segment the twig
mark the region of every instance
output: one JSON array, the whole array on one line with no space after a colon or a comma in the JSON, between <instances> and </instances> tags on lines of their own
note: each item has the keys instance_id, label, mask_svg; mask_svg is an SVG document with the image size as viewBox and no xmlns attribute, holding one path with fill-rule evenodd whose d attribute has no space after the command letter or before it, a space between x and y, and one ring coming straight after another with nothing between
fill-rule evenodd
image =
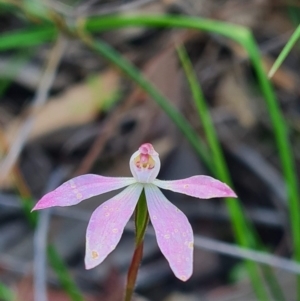
<instances>
[{"instance_id":1,"label":"twig","mask_svg":"<svg viewBox=\"0 0 300 301\"><path fill-rule=\"evenodd\" d=\"M49 91L54 81L58 66L60 62L67 45L66 39L62 35L58 39L51 52L44 72L42 76L41 81L34 97L29 115L21 127L17 135L9 149L9 152L0 164L0 184L8 174L14 165L18 158L25 144L31 130L34 124L36 112L44 105L48 97Z\"/></svg>"},{"instance_id":2,"label":"twig","mask_svg":"<svg viewBox=\"0 0 300 301\"><path fill-rule=\"evenodd\" d=\"M195 247L203 249L233 257L250 260L259 263L291 272L291 273L300 274L300 264L294 261L277 256L272 255L262 252L244 248L240 247L236 245L223 242L213 239L208 238L200 235L195 235L194 243ZM151 235L155 235L154 231L152 227L148 227L146 234ZM127 225L127 229L134 230L133 222Z\"/></svg>"},{"instance_id":3,"label":"twig","mask_svg":"<svg viewBox=\"0 0 300 301\"><path fill-rule=\"evenodd\" d=\"M300 264L294 261L277 256L272 255L262 252L244 248L232 244L226 243L198 235L195 235L195 246L199 248L205 249L211 251L229 256L238 258L251 260L255 262L267 265L272 267L277 268L291 272L291 273L300 274Z\"/></svg>"},{"instance_id":4,"label":"twig","mask_svg":"<svg viewBox=\"0 0 300 301\"><path fill-rule=\"evenodd\" d=\"M47 279L46 267L47 257L47 235L50 221L50 217L52 210L43 210L39 215L37 227L34 236L34 301L47 301L47 287L46 283ZM58 169L51 176L46 189L45 193L50 191L57 187L66 176L66 170Z\"/></svg>"},{"instance_id":5,"label":"twig","mask_svg":"<svg viewBox=\"0 0 300 301\"><path fill-rule=\"evenodd\" d=\"M39 214L38 219L37 229L35 232L33 241L34 251L34 301L48 301L47 294L47 287L46 283L47 279L46 270L47 252L46 254L47 240L47 235L49 226L51 210L44 210Z\"/></svg>"}]
</instances>

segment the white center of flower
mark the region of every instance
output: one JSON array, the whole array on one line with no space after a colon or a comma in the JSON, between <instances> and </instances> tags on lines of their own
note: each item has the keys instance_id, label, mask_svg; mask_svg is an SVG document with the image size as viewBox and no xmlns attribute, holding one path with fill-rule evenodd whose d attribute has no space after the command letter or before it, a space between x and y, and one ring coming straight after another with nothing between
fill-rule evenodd
<instances>
[{"instance_id":1,"label":"white center of flower","mask_svg":"<svg viewBox=\"0 0 300 301\"><path fill-rule=\"evenodd\" d=\"M160 169L160 162L158 153L154 149L152 145L148 143L141 145L138 151L133 154L130 160L130 168L133 175L136 180L141 183L151 183L157 176Z\"/></svg>"}]
</instances>

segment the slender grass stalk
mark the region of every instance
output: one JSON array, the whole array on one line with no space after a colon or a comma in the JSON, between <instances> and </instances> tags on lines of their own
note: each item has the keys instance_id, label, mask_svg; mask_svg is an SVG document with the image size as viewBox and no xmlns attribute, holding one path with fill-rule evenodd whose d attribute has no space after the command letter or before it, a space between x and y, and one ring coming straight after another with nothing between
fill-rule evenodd
<instances>
[{"instance_id":1,"label":"slender grass stalk","mask_svg":"<svg viewBox=\"0 0 300 301\"><path fill-rule=\"evenodd\" d=\"M233 187L232 181L216 131L212 121L208 107L195 73L192 64L184 47L183 46L176 48L182 65L184 69L195 104L198 112L199 118L202 122L205 134L207 138L210 149L212 153L213 161L215 164L215 175L223 181ZM247 247L253 244L254 237L250 237L248 241L244 233L250 232L250 235L256 234L255 230L246 218L242 208L240 200L231 198L226 198L226 204L232 221L236 239L241 246ZM263 274L270 287L274 300L285 300L285 299L279 284L270 267L264 266L262 268ZM247 261L246 264L249 270L252 273L250 279L254 288L256 289L258 295L267 298L264 294L265 292L261 288L260 279L256 276L259 272L258 266L254 264L254 262ZM261 248L261 244L258 237L255 243L256 247Z\"/></svg>"},{"instance_id":2,"label":"slender grass stalk","mask_svg":"<svg viewBox=\"0 0 300 301\"><path fill-rule=\"evenodd\" d=\"M204 130L212 156L214 165L214 172L222 182L223 181L233 188L233 184L230 175L218 137L211 119L209 110L205 100L201 89L191 63L186 52L185 48L182 46L177 48L177 52L186 75L193 98L199 117L199 119L203 125ZM245 236L247 226L241 203L238 199L232 198L227 198L226 200L233 223L234 231L239 240L241 245L249 245L253 244L253 241Z\"/></svg>"},{"instance_id":3,"label":"slender grass stalk","mask_svg":"<svg viewBox=\"0 0 300 301\"><path fill-rule=\"evenodd\" d=\"M51 42L56 39L59 31L53 25L43 26L29 28L22 30L17 30L9 33L1 34L0 39L0 51L30 47L39 45L46 42Z\"/></svg>"},{"instance_id":4,"label":"slender grass stalk","mask_svg":"<svg viewBox=\"0 0 300 301\"><path fill-rule=\"evenodd\" d=\"M300 38L300 25L299 25L294 32L279 55L271 68L268 74L268 77L271 78L275 73L281 65L293 47L298 39Z\"/></svg>"}]
</instances>

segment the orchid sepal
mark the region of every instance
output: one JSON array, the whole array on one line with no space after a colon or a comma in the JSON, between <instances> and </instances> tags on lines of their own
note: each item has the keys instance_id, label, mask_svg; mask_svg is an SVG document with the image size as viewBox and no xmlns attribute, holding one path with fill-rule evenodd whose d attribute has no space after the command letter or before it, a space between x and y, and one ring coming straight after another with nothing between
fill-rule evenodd
<instances>
[{"instance_id":1,"label":"orchid sepal","mask_svg":"<svg viewBox=\"0 0 300 301\"><path fill-rule=\"evenodd\" d=\"M68 206L75 205L88 198L125 187L135 183L137 181L131 177L107 177L91 174L87 174L85 175L79 176L67 181L54 190L48 193L42 197L32 210L32 211L37 210L48 208L55 206Z\"/></svg>"},{"instance_id":2,"label":"orchid sepal","mask_svg":"<svg viewBox=\"0 0 300 301\"><path fill-rule=\"evenodd\" d=\"M156 179L152 182L157 186L163 189L169 190L175 192L184 194L202 199L216 198L221 197L237 197L233 190L226 184L209 176L201 175L196 175L198 176L193 176L185 179L165 181Z\"/></svg>"}]
</instances>

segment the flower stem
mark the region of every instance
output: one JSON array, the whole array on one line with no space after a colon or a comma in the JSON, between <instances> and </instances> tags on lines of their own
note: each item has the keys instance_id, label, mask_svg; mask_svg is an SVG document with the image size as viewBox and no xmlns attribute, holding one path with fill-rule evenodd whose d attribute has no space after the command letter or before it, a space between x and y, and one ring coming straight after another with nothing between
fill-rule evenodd
<instances>
[{"instance_id":1,"label":"flower stem","mask_svg":"<svg viewBox=\"0 0 300 301\"><path fill-rule=\"evenodd\" d=\"M138 270L141 262L143 253L144 237L145 233L149 220L149 216L146 203L146 199L144 191L143 191L138 202L135 213L135 224L136 228L135 239L135 249L131 263L129 269L127 277L127 283L126 285L124 301L131 301L137 277Z\"/></svg>"},{"instance_id":2,"label":"flower stem","mask_svg":"<svg viewBox=\"0 0 300 301\"><path fill-rule=\"evenodd\" d=\"M136 246L130 267L128 273L127 278L127 282L125 294L124 301L131 301L132 296L133 294L137 276L138 271L140 263L142 258L143 250L143 241L138 245Z\"/></svg>"}]
</instances>

